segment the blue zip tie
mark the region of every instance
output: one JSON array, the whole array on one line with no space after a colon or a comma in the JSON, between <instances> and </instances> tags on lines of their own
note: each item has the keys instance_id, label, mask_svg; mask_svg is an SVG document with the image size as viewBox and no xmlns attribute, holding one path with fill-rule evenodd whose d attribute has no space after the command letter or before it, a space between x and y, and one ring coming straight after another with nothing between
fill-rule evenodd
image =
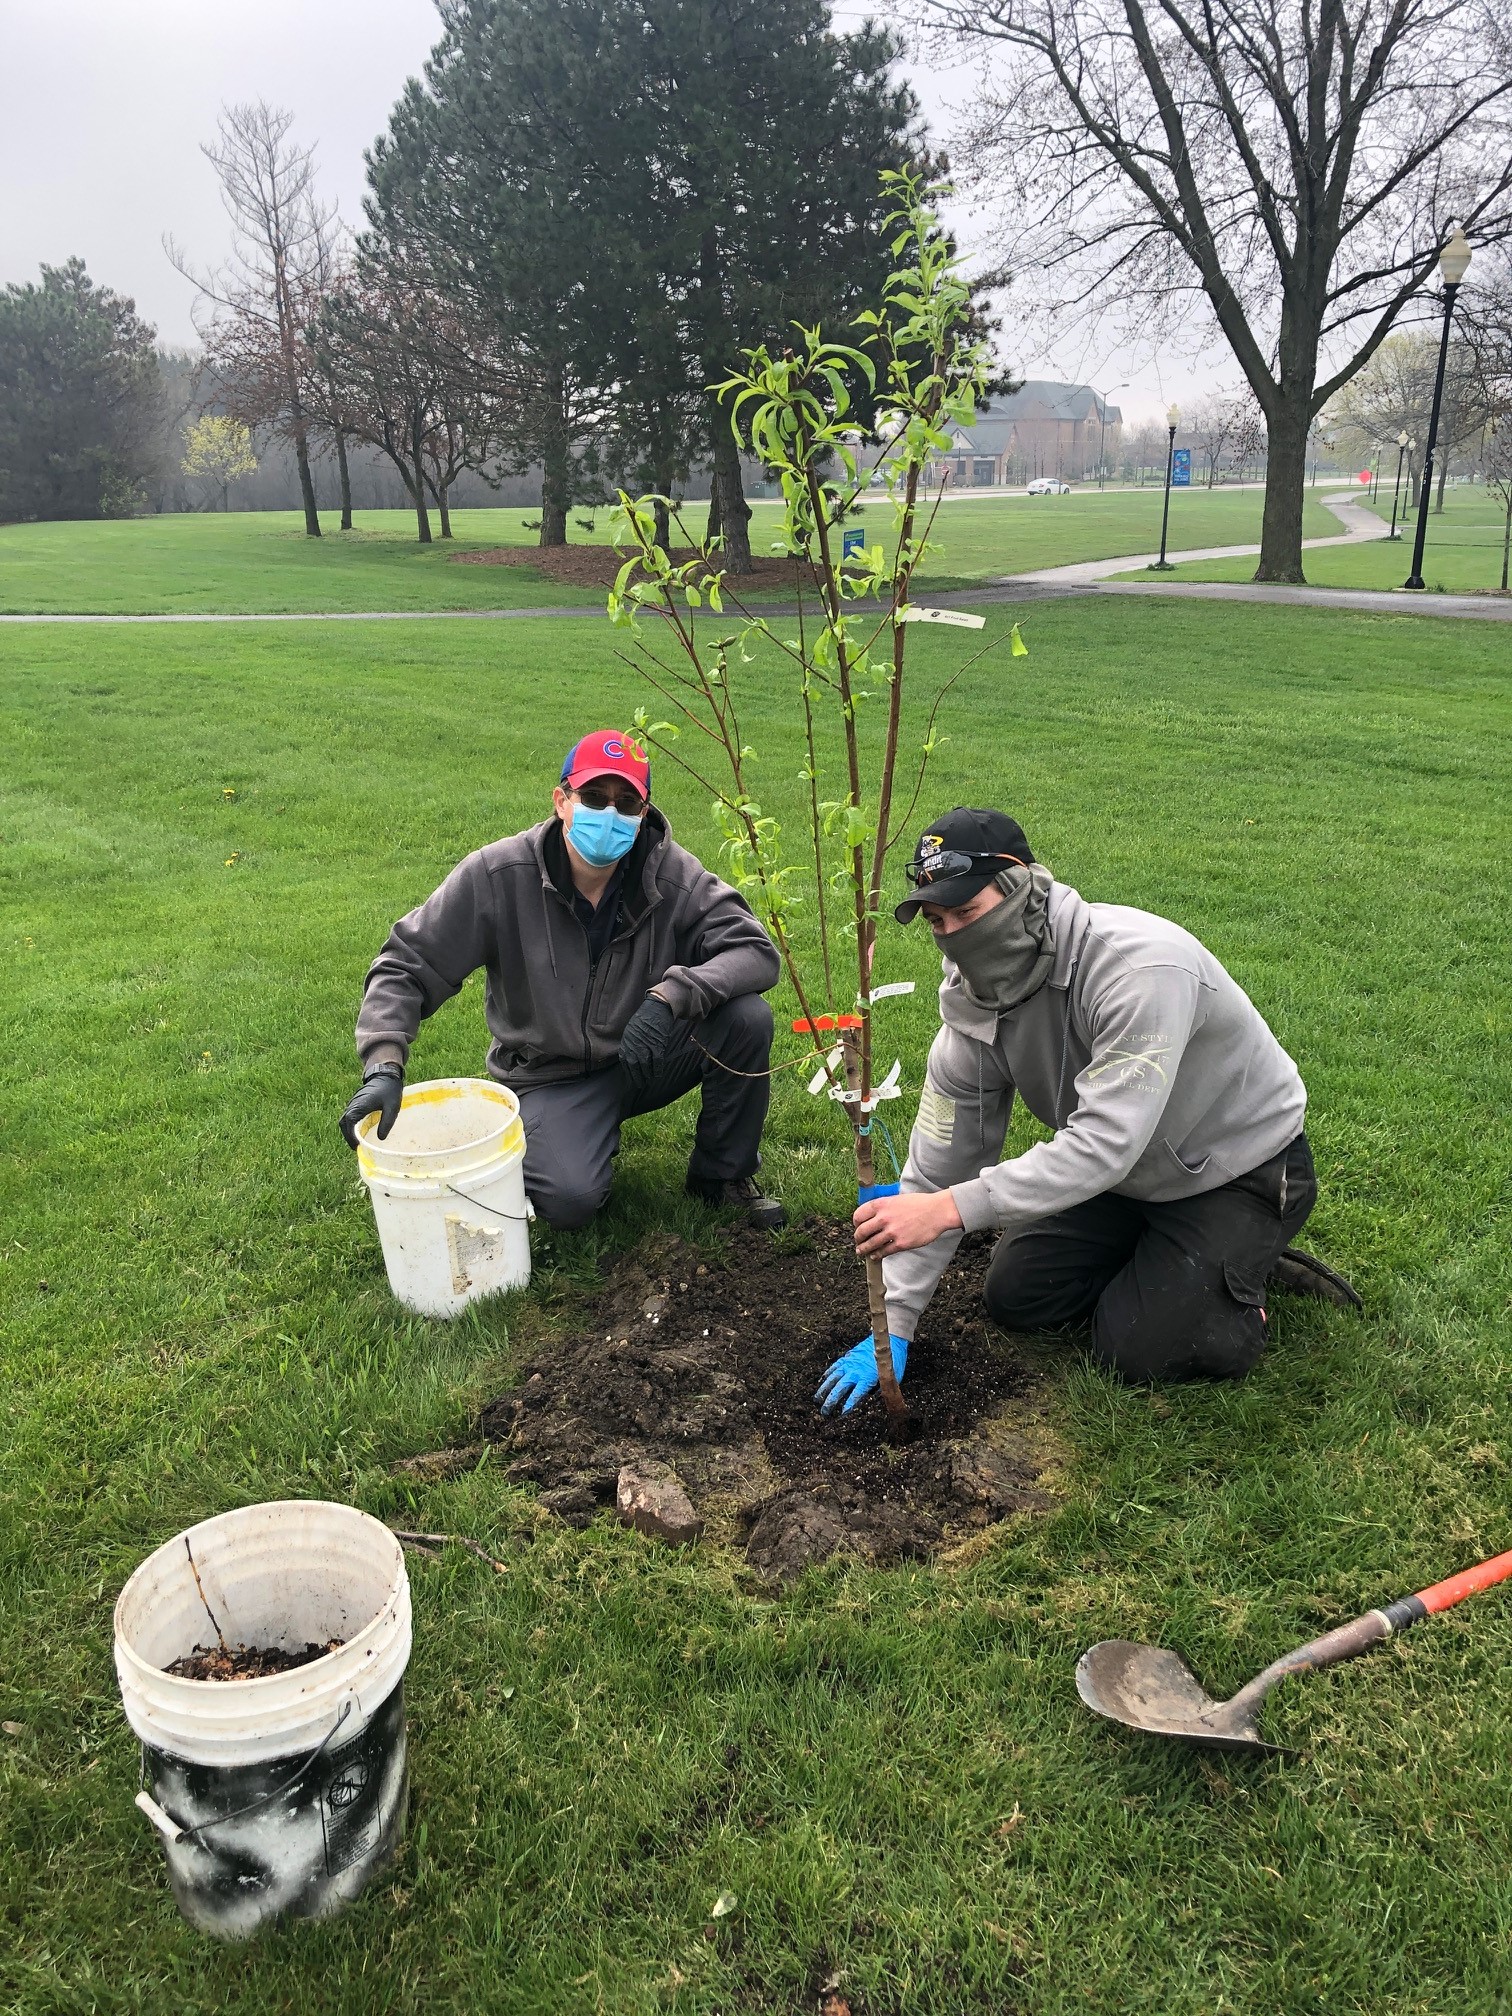
<instances>
[{"instance_id":1,"label":"blue zip tie","mask_svg":"<svg viewBox=\"0 0 1512 2016\"><path fill-rule=\"evenodd\" d=\"M880 1198L899 1194L899 1183L895 1181L889 1184L877 1184L858 1186L858 1205Z\"/></svg>"},{"instance_id":2,"label":"blue zip tie","mask_svg":"<svg viewBox=\"0 0 1512 2016\"><path fill-rule=\"evenodd\" d=\"M879 1113L875 1116L882 1133L889 1157L892 1162L896 1176L901 1179L902 1166L897 1155L892 1138L885 1122Z\"/></svg>"}]
</instances>

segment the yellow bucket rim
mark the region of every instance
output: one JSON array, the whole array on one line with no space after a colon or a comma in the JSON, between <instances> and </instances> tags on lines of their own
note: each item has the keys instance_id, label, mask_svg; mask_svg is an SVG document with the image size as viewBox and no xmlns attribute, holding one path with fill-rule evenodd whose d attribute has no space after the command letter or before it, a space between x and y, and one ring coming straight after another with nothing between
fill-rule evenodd
<instances>
[{"instance_id":1,"label":"yellow bucket rim","mask_svg":"<svg viewBox=\"0 0 1512 2016\"><path fill-rule=\"evenodd\" d=\"M426 1082L404 1089L400 1109L440 1105L462 1097L483 1097L513 1113L498 1139L498 1152L505 1155L523 1147L524 1131L517 1097L510 1089L491 1080L456 1079ZM365 1116L357 1125L359 1170L365 1175L384 1175L390 1173L377 1166L372 1147L372 1136L381 1115L375 1113ZM478 1143L442 1150L393 1151L420 1163L435 1158L463 1154L489 1137L483 1136Z\"/></svg>"}]
</instances>

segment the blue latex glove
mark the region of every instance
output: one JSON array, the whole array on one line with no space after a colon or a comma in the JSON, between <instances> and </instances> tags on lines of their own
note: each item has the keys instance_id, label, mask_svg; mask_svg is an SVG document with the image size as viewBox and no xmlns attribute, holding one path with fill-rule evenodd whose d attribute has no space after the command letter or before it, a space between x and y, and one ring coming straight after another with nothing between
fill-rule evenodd
<instances>
[{"instance_id":1,"label":"blue latex glove","mask_svg":"<svg viewBox=\"0 0 1512 2016\"><path fill-rule=\"evenodd\" d=\"M828 1368L814 1397L822 1404L822 1411L828 1414L843 1401L843 1413L849 1413L879 1385L873 1336L869 1333ZM905 1373L909 1341L891 1334L894 1373L900 1384Z\"/></svg>"}]
</instances>

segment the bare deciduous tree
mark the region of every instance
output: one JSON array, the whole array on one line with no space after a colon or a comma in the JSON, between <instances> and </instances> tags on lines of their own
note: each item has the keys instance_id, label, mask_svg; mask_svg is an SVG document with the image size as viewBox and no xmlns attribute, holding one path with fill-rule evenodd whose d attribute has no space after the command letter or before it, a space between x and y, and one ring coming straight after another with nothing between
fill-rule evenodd
<instances>
[{"instance_id":1,"label":"bare deciduous tree","mask_svg":"<svg viewBox=\"0 0 1512 2016\"><path fill-rule=\"evenodd\" d=\"M296 456L307 534L321 536L310 462L310 422L301 375L301 332L312 319L328 279L335 210L320 203L315 190L313 151L290 140L293 114L260 101L223 109L217 143L201 148L220 178L222 201L232 225L232 256L223 268L198 270L171 238L164 241L170 260L201 292L196 324L227 410L251 429L271 427L291 440Z\"/></svg>"},{"instance_id":2,"label":"bare deciduous tree","mask_svg":"<svg viewBox=\"0 0 1512 2016\"><path fill-rule=\"evenodd\" d=\"M1388 338L1330 404L1323 424L1343 448L1363 455L1395 447L1402 433L1408 435L1407 471L1411 501L1416 506L1422 457L1426 442L1438 357L1438 337L1426 330L1406 330ZM1448 353L1438 439L1440 480L1438 506L1440 510L1453 449L1480 438L1485 426L1486 414L1476 358L1463 342L1453 342Z\"/></svg>"},{"instance_id":3,"label":"bare deciduous tree","mask_svg":"<svg viewBox=\"0 0 1512 2016\"><path fill-rule=\"evenodd\" d=\"M1504 252L1492 275L1478 287L1463 321L1465 343L1475 367L1486 425L1482 467L1487 485L1499 496L1504 507L1500 588L1505 594L1509 587L1509 568L1512 564L1512 257Z\"/></svg>"},{"instance_id":4,"label":"bare deciduous tree","mask_svg":"<svg viewBox=\"0 0 1512 2016\"><path fill-rule=\"evenodd\" d=\"M326 303L337 295L352 271L349 240L333 218L319 236L314 271L314 298L307 306L307 319L300 332L299 361L306 413L329 444L337 465L340 496L340 530L349 532L353 528L351 483L347 444L355 432L338 384L310 335Z\"/></svg>"},{"instance_id":5,"label":"bare deciduous tree","mask_svg":"<svg viewBox=\"0 0 1512 2016\"><path fill-rule=\"evenodd\" d=\"M1267 447L1265 416L1253 396L1247 391L1235 397L1235 424L1230 449L1231 464L1242 482L1250 468L1263 466Z\"/></svg>"},{"instance_id":6,"label":"bare deciduous tree","mask_svg":"<svg viewBox=\"0 0 1512 2016\"><path fill-rule=\"evenodd\" d=\"M1135 429L1125 434L1125 462L1141 483L1145 474L1158 468L1163 471L1165 464L1168 440L1166 427L1152 420L1145 420Z\"/></svg>"},{"instance_id":7,"label":"bare deciduous tree","mask_svg":"<svg viewBox=\"0 0 1512 2016\"><path fill-rule=\"evenodd\" d=\"M1108 297L1140 312L1183 306L1201 291L1265 416L1270 454L1258 580L1300 580L1303 487L1309 426L1428 286L1452 219L1480 244L1512 235L1512 32L1504 0L916 0L936 26L1000 60L974 137L979 176L1005 186L1013 201L1015 266L1063 272L1078 313Z\"/></svg>"},{"instance_id":8,"label":"bare deciduous tree","mask_svg":"<svg viewBox=\"0 0 1512 2016\"><path fill-rule=\"evenodd\" d=\"M1230 394L1219 392L1208 396L1198 403L1187 422L1187 430L1205 465L1205 487L1213 488L1221 466L1233 442L1238 423L1237 402Z\"/></svg>"},{"instance_id":9,"label":"bare deciduous tree","mask_svg":"<svg viewBox=\"0 0 1512 2016\"><path fill-rule=\"evenodd\" d=\"M420 543L432 542L427 492L438 505L444 539L451 537L449 491L463 468L485 472L495 453L499 417L504 405L497 382L501 374L480 371L471 333L457 324L454 309L408 275L402 261L383 264L369 247L368 256L332 292L306 334L312 373L318 375L346 432L380 450L395 465L415 508Z\"/></svg>"}]
</instances>

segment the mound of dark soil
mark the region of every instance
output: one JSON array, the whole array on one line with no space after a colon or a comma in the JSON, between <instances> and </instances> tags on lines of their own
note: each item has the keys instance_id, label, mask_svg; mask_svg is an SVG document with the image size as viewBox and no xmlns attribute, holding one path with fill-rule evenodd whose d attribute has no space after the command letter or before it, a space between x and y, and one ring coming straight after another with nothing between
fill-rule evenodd
<instances>
[{"instance_id":1,"label":"mound of dark soil","mask_svg":"<svg viewBox=\"0 0 1512 2016\"><path fill-rule=\"evenodd\" d=\"M295 1670L340 1648L344 1641L334 1639L323 1644L308 1643L300 1650L287 1650L279 1647L219 1646L212 1648L197 1646L193 1652L171 1663L165 1670L173 1676L205 1681L224 1681L260 1678Z\"/></svg>"},{"instance_id":2,"label":"mound of dark soil","mask_svg":"<svg viewBox=\"0 0 1512 2016\"><path fill-rule=\"evenodd\" d=\"M919 1432L905 1447L888 1443L881 1400L873 1395L850 1416L823 1417L812 1398L827 1365L854 1344L865 1321L865 1282L846 1226L813 1223L775 1236L743 1227L728 1234L720 1257L708 1262L677 1241L621 1261L581 1326L542 1345L525 1367L522 1384L484 1408L482 1432L503 1448L510 1478L540 1486L543 1504L582 1524L615 1500L621 1470L673 1475L711 1529L743 1540L751 1564L769 1579L786 1579L840 1549L879 1561L929 1554L976 1527L1053 1502L1033 1486L1043 1467L1033 1375L982 1311L981 1286L989 1242L965 1242L928 1311L911 1354L904 1391Z\"/></svg>"}]
</instances>

